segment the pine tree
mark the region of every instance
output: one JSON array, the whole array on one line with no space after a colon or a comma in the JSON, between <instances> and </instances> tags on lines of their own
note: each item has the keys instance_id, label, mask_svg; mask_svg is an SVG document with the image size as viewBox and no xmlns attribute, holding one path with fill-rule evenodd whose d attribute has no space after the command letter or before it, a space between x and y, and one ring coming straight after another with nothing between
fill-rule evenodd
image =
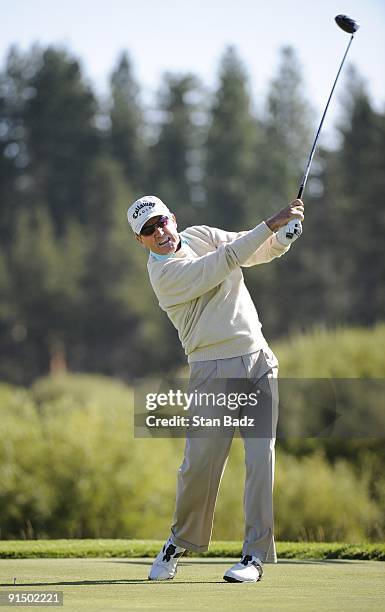
<instances>
[{"instance_id":1,"label":"pine tree","mask_svg":"<svg viewBox=\"0 0 385 612\"><path fill-rule=\"evenodd\" d=\"M23 54L14 46L11 47L7 56L4 69L0 74L0 115L1 119L0 138L0 198L1 204L0 213L0 240L7 248L11 241L14 228L14 221L18 211L29 199L29 191L31 187L31 178L27 170L29 159L27 148L25 123L24 118L25 108L28 101L35 92L30 86L30 80L39 68L40 62L40 50L34 46L28 54Z\"/></svg>"},{"instance_id":2,"label":"pine tree","mask_svg":"<svg viewBox=\"0 0 385 612\"><path fill-rule=\"evenodd\" d=\"M248 90L247 77L243 65L234 48L230 47L226 51L221 61L220 70L220 82L210 110L211 122L207 138L205 179L207 206L205 217L208 223L230 230L239 230L246 229L250 219L250 227L254 226L257 213L255 205L256 199L252 187L252 180L255 164L256 124L252 116L251 99Z\"/></svg>"},{"instance_id":3,"label":"pine tree","mask_svg":"<svg viewBox=\"0 0 385 612\"><path fill-rule=\"evenodd\" d=\"M10 280L9 303L12 315L7 317L5 321L8 330L7 337L13 339L7 355L9 369L13 372L12 381L27 384L36 377L58 367L59 360L63 370L66 366L66 353L73 340L72 322L82 300L81 280L84 269L84 251L79 228L73 226L66 236L57 239L48 209L42 205L29 210L25 209L18 212L14 240L9 252L9 276Z\"/></svg>"},{"instance_id":4,"label":"pine tree","mask_svg":"<svg viewBox=\"0 0 385 612\"><path fill-rule=\"evenodd\" d=\"M312 132L311 127L311 110L308 103L302 95L303 81L301 67L293 47L282 47L280 54L280 61L276 77L271 82L267 98L267 111L263 122L264 126L264 137L257 152L258 168L256 175L256 183L271 212L280 207L284 206L286 202L296 197L299 183L310 146Z\"/></svg>"},{"instance_id":5,"label":"pine tree","mask_svg":"<svg viewBox=\"0 0 385 612\"><path fill-rule=\"evenodd\" d=\"M29 160L26 170L32 183L30 193L36 201L44 200L48 205L56 231L64 233L66 220L74 218L84 222L84 186L88 166L98 153L99 138L95 125L95 117L97 110L96 100L90 88L84 80L79 63L65 52L49 46L41 54L39 67L33 74L28 83L31 94L25 105L23 115L27 152Z\"/></svg>"},{"instance_id":6,"label":"pine tree","mask_svg":"<svg viewBox=\"0 0 385 612\"><path fill-rule=\"evenodd\" d=\"M153 371L165 369L174 363L180 351L176 346L176 333L169 322L165 324L164 315L159 308L149 282L146 264L148 257L136 241L127 222L126 213L128 203L133 199L122 174L121 166L114 160L102 157L95 164L89 175L87 187L87 207L88 213L86 267L84 282L85 299L79 316L83 327L80 334L82 352L78 351L81 358L76 363L77 368L118 376L127 379Z\"/></svg>"},{"instance_id":7,"label":"pine tree","mask_svg":"<svg viewBox=\"0 0 385 612\"><path fill-rule=\"evenodd\" d=\"M110 117L111 123L110 134L111 150L113 157L120 162L124 170L124 174L128 184L138 191L142 192L145 172L145 147L143 138L144 126L143 112L140 103L140 89L134 78L132 65L126 52L120 56L118 64L112 74L110 82L111 86L111 104Z\"/></svg>"},{"instance_id":8,"label":"pine tree","mask_svg":"<svg viewBox=\"0 0 385 612\"><path fill-rule=\"evenodd\" d=\"M271 82L267 97L267 106L266 113L261 122L261 133L256 150L256 169L254 175L254 190L258 203L259 221L265 219L285 206L296 197L300 180L311 139L310 108L302 92L302 70L292 47L286 47L281 50L277 73ZM268 337L285 334L294 329L301 329L312 320L310 302L318 294L315 285L316 272L310 265L314 251L307 223L307 212L305 209L305 220L303 237L283 257L255 270L246 271L251 293L257 304Z\"/></svg>"},{"instance_id":9,"label":"pine tree","mask_svg":"<svg viewBox=\"0 0 385 612\"><path fill-rule=\"evenodd\" d=\"M197 144L200 140L201 130L195 119L200 107L200 86L198 80L192 75L180 75L165 74L158 98L158 102L160 120L158 126L159 132L155 143L150 147L149 156L149 169L148 182L151 187L150 191L167 203L176 214L183 225L191 221L193 217L192 208L194 197L193 191L195 182L191 172L196 163Z\"/></svg>"},{"instance_id":10,"label":"pine tree","mask_svg":"<svg viewBox=\"0 0 385 612\"><path fill-rule=\"evenodd\" d=\"M349 87L345 98L346 110L344 114L345 123L340 126L342 145L337 159L338 177L341 195L341 201L339 207L338 226L342 228L340 242L340 258L344 263L344 284L349 286L350 306L349 319L359 323L370 324L383 317L385 305L384 279L385 275L385 249L384 245L385 217L382 203L385 191L385 175L383 165L385 154L385 115L377 112L373 109L365 84L355 69L351 69L349 76Z\"/></svg>"}]
</instances>

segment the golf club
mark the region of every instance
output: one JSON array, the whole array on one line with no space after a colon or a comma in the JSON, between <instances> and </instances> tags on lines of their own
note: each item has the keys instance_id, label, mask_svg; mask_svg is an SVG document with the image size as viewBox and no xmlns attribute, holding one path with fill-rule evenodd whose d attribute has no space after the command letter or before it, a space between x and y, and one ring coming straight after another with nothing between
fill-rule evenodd
<instances>
[{"instance_id":1,"label":"golf club","mask_svg":"<svg viewBox=\"0 0 385 612\"><path fill-rule=\"evenodd\" d=\"M355 33L360 27L358 23L346 15L340 14L335 17L335 21L340 28L351 35L351 37L341 63L330 94L319 126L311 150L300 186L297 199L301 199L307 180L310 168L319 136L335 87L350 47Z\"/></svg>"}]
</instances>

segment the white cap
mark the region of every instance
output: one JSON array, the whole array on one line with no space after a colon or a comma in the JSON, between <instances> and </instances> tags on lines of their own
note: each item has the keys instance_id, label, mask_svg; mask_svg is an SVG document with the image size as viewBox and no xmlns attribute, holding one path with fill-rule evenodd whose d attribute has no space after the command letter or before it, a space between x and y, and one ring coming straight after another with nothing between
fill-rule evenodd
<instances>
[{"instance_id":1,"label":"white cap","mask_svg":"<svg viewBox=\"0 0 385 612\"><path fill-rule=\"evenodd\" d=\"M135 234L139 234L145 223L154 216L166 216L171 217L172 214L168 208L158 197L149 195L151 196L144 196L137 200L128 208L127 215L128 221L132 228Z\"/></svg>"}]
</instances>

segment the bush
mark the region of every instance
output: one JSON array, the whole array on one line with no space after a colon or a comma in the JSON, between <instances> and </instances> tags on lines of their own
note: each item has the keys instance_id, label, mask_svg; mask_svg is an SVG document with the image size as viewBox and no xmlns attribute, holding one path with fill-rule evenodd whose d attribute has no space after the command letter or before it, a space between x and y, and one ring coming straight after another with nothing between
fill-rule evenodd
<instances>
[{"instance_id":1,"label":"bush","mask_svg":"<svg viewBox=\"0 0 385 612\"><path fill-rule=\"evenodd\" d=\"M133 391L123 383L100 376L67 375L40 380L29 390L0 384L0 538L151 538L162 539L168 535L174 507L177 469L182 460L184 440L170 439L133 439ZM380 440L325 440L287 440L278 442L275 496L276 533L279 539L304 540L377 540L385 534L384 450L379 447ZM335 334L319 331L309 338L297 338L274 348L281 360L281 375L286 376L337 376L384 376L382 349L385 339L385 325L380 325L372 330L339 330ZM213 536L217 540L243 539L242 493L244 480L243 441L235 439L218 500Z\"/></svg>"},{"instance_id":2,"label":"bush","mask_svg":"<svg viewBox=\"0 0 385 612\"><path fill-rule=\"evenodd\" d=\"M333 465L328 464L322 453L317 452L313 455L299 459L283 453L278 453L275 494L276 533L279 540L330 541L360 542L368 539L379 540L384 536L384 527L383 514L378 504L371 498L369 488L369 475L361 475L358 479L353 469L345 460L339 460Z\"/></svg>"},{"instance_id":3,"label":"bush","mask_svg":"<svg viewBox=\"0 0 385 612\"><path fill-rule=\"evenodd\" d=\"M280 376L286 378L321 378L325 377L346 378L385 378L385 364L383 348L385 344L385 323L380 323L372 328L345 328L341 327L335 330L317 329L305 335L296 335L275 344L273 348L280 361Z\"/></svg>"},{"instance_id":4,"label":"bush","mask_svg":"<svg viewBox=\"0 0 385 612\"><path fill-rule=\"evenodd\" d=\"M151 532L153 537L160 530L168 531L170 516L170 502L174 497L177 458L171 440L133 439L132 428L132 391L120 383L95 377L68 376L64 379L44 380L31 391L15 391L1 405L0 479L2 483L0 498L1 538L22 537L141 537Z\"/></svg>"},{"instance_id":5,"label":"bush","mask_svg":"<svg viewBox=\"0 0 385 612\"><path fill-rule=\"evenodd\" d=\"M339 460L332 466L321 451L302 458L293 457L278 449L277 454L274 498L276 539L280 540L301 541L343 541L347 542L376 541L383 539L385 534L384 505L372 497L370 487L370 471L357 476L353 467L346 460ZM243 517L242 496L244 477L243 445L241 440L234 440L219 496L213 534L214 540L241 540L243 536Z\"/></svg>"}]
</instances>

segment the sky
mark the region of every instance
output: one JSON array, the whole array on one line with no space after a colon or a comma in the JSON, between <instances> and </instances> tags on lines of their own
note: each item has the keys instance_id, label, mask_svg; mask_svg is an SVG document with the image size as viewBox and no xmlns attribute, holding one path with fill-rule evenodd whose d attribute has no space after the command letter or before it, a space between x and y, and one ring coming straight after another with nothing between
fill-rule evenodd
<instances>
[{"instance_id":1,"label":"sky","mask_svg":"<svg viewBox=\"0 0 385 612\"><path fill-rule=\"evenodd\" d=\"M256 106L264 100L269 83L276 73L280 47L289 44L296 49L304 74L304 94L312 104L316 114L321 115L349 38L334 22L334 16L343 12L362 24L349 51L348 59L366 80L369 93L376 110L385 111L385 0L243 0L64 0L0 0L1 15L0 62L3 67L10 44L15 44L24 52L34 43L60 45L68 50L80 60L86 77L90 79L97 94L102 95L107 92L109 76L121 51L127 50L133 64L135 77L141 86L144 100L148 105L154 100L164 72L194 72L210 90L217 85L219 62L227 45L234 45L244 63ZM343 93L344 81L342 73L324 128L330 137L341 110L339 99Z\"/></svg>"}]
</instances>

